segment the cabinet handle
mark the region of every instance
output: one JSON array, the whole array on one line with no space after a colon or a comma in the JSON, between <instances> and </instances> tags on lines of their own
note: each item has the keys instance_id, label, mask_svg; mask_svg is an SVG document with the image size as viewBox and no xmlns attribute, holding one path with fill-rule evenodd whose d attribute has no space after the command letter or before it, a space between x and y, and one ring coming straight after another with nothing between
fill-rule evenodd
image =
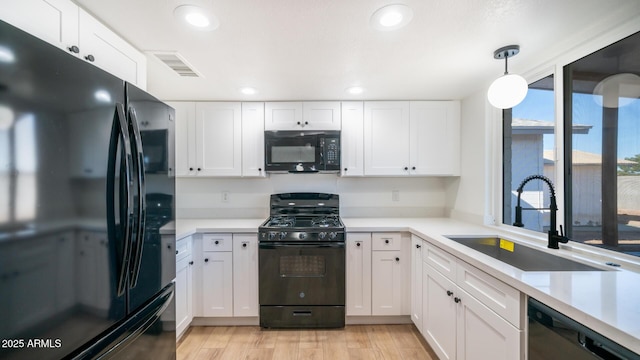
<instances>
[{"instance_id":1,"label":"cabinet handle","mask_svg":"<svg viewBox=\"0 0 640 360\"><path fill-rule=\"evenodd\" d=\"M306 122L303 124L308 125L308 121L304 121Z\"/></svg>"},{"instance_id":2,"label":"cabinet handle","mask_svg":"<svg viewBox=\"0 0 640 360\"><path fill-rule=\"evenodd\" d=\"M258 171L261 172L262 172L262 168L258 168Z\"/></svg>"},{"instance_id":3,"label":"cabinet handle","mask_svg":"<svg viewBox=\"0 0 640 360\"><path fill-rule=\"evenodd\" d=\"M215 245L218 245L219 243L218 239L217 241L216 239L214 242Z\"/></svg>"},{"instance_id":4,"label":"cabinet handle","mask_svg":"<svg viewBox=\"0 0 640 360\"><path fill-rule=\"evenodd\" d=\"M301 122L299 121L298 120L297 125L301 125Z\"/></svg>"},{"instance_id":5,"label":"cabinet handle","mask_svg":"<svg viewBox=\"0 0 640 360\"><path fill-rule=\"evenodd\" d=\"M396 257L395 260L397 262L399 262L400 261L399 257Z\"/></svg>"},{"instance_id":6,"label":"cabinet handle","mask_svg":"<svg viewBox=\"0 0 640 360\"><path fill-rule=\"evenodd\" d=\"M407 171L408 169L408 167L404 167L404 170Z\"/></svg>"},{"instance_id":7,"label":"cabinet handle","mask_svg":"<svg viewBox=\"0 0 640 360\"><path fill-rule=\"evenodd\" d=\"M242 247L245 248L247 247L247 243L242 243Z\"/></svg>"},{"instance_id":8,"label":"cabinet handle","mask_svg":"<svg viewBox=\"0 0 640 360\"><path fill-rule=\"evenodd\" d=\"M344 168L345 173L348 169L349 168Z\"/></svg>"},{"instance_id":9,"label":"cabinet handle","mask_svg":"<svg viewBox=\"0 0 640 360\"><path fill-rule=\"evenodd\" d=\"M455 303L460 303L461 301L461 299L457 297L454 298Z\"/></svg>"},{"instance_id":10,"label":"cabinet handle","mask_svg":"<svg viewBox=\"0 0 640 360\"><path fill-rule=\"evenodd\" d=\"M201 171L201 168L197 168L197 171Z\"/></svg>"},{"instance_id":11,"label":"cabinet handle","mask_svg":"<svg viewBox=\"0 0 640 360\"><path fill-rule=\"evenodd\" d=\"M95 57L94 56L90 54L90 55L85 56L85 59L89 61L89 62L93 62L95 61Z\"/></svg>"},{"instance_id":12,"label":"cabinet handle","mask_svg":"<svg viewBox=\"0 0 640 360\"><path fill-rule=\"evenodd\" d=\"M449 290L446 291L448 292L446 292L448 296L452 296L453 294L453 292Z\"/></svg>"},{"instance_id":13,"label":"cabinet handle","mask_svg":"<svg viewBox=\"0 0 640 360\"><path fill-rule=\"evenodd\" d=\"M419 249L421 248L421 245L417 244L416 243L416 248Z\"/></svg>"},{"instance_id":14,"label":"cabinet handle","mask_svg":"<svg viewBox=\"0 0 640 360\"><path fill-rule=\"evenodd\" d=\"M416 170L416 167L414 166L413 165L412 170Z\"/></svg>"},{"instance_id":15,"label":"cabinet handle","mask_svg":"<svg viewBox=\"0 0 640 360\"><path fill-rule=\"evenodd\" d=\"M204 261L207 262L210 260L207 258L205 258Z\"/></svg>"},{"instance_id":16,"label":"cabinet handle","mask_svg":"<svg viewBox=\"0 0 640 360\"><path fill-rule=\"evenodd\" d=\"M194 169L195 168L191 167L190 166L189 171L193 171Z\"/></svg>"},{"instance_id":17,"label":"cabinet handle","mask_svg":"<svg viewBox=\"0 0 640 360\"><path fill-rule=\"evenodd\" d=\"M389 244L390 240L389 239L385 239L385 244Z\"/></svg>"},{"instance_id":18,"label":"cabinet handle","mask_svg":"<svg viewBox=\"0 0 640 360\"><path fill-rule=\"evenodd\" d=\"M191 261L190 260L189 265L193 265L194 263L195 262Z\"/></svg>"},{"instance_id":19,"label":"cabinet handle","mask_svg":"<svg viewBox=\"0 0 640 360\"><path fill-rule=\"evenodd\" d=\"M358 241L356 244L357 247L360 247L361 245L360 241L359 243Z\"/></svg>"},{"instance_id":20,"label":"cabinet handle","mask_svg":"<svg viewBox=\"0 0 640 360\"><path fill-rule=\"evenodd\" d=\"M79 53L79 48L75 45L71 45L73 46L68 47L68 50L73 53Z\"/></svg>"}]
</instances>

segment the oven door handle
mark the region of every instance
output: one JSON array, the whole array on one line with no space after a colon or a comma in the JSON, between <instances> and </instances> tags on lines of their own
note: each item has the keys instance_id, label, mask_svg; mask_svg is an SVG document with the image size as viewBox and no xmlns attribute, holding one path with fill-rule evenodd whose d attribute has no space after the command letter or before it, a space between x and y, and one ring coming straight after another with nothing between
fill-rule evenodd
<instances>
[{"instance_id":1,"label":"oven door handle","mask_svg":"<svg viewBox=\"0 0 640 360\"><path fill-rule=\"evenodd\" d=\"M276 242L270 242L266 243L259 243L259 249L269 249L292 248L345 248L345 242L322 242L306 243Z\"/></svg>"}]
</instances>

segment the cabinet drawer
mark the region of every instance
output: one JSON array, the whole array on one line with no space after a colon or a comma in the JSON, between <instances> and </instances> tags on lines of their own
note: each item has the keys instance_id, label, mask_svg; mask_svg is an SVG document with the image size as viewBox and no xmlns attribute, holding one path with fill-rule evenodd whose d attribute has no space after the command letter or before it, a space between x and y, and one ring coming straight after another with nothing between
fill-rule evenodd
<instances>
[{"instance_id":1,"label":"cabinet drawer","mask_svg":"<svg viewBox=\"0 0 640 360\"><path fill-rule=\"evenodd\" d=\"M423 262L428 264L452 281L456 282L456 258L450 254L433 245L424 242L423 250L422 252Z\"/></svg>"},{"instance_id":2,"label":"cabinet drawer","mask_svg":"<svg viewBox=\"0 0 640 360\"><path fill-rule=\"evenodd\" d=\"M232 234L228 234L203 234L203 251L210 251L223 252L232 251Z\"/></svg>"},{"instance_id":3,"label":"cabinet drawer","mask_svg":"<svg viewBox=\"0 0 640 360\"><path fill-rule=\"evenodd\" d=\"M401 233L372 233L372 250L374 251L401 250Z\"/></svg>"},{"instance_id":4,"label":"cabinet drawer","mask_svg":"<svg viewBox=\"0 0 640 360\"><path fill-rule=\"evenodd\" d=\"M191 238L189 237L177 241L176 246L176 261L179 261L191 254Z\"/></svg>"},{"instance_id":5,"label":"cabinet drawer","mask_svg":"<svg viewBox=\"0 0 640 360\"><path fill-rule=\"evenodd\" d=\"M523 324L520 316L521 312L520 305L524 303L520 298L521 294L518 290L472 266L461 261L458 262L457 277L457 281L458 286L473 296L486 306L519 329L521 329Z\"/></svg>"}]
</instances>

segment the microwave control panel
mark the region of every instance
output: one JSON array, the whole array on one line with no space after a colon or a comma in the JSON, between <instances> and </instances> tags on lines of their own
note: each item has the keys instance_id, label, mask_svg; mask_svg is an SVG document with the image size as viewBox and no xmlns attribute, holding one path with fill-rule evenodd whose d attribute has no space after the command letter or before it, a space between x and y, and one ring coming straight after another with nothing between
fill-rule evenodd
<instances>
[{"instance_id":1,"label":"microwave control panel","mask_svg":"<svg viewBox=\"0 0 640 360\"><path fill-rule=\"evenodd\" d=\"M321 144L324 150L324 159L325 165L333 165L340 166L340 142L339 138L323 138Z\"/></svg>"}]
</instances>

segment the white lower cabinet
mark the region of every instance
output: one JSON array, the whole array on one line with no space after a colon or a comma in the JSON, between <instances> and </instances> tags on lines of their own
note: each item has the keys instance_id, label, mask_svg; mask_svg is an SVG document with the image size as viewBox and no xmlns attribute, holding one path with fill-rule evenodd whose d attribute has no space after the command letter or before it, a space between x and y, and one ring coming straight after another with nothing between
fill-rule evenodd
<instances>
[{"instance_id":1,"label":"white lower cabinet","mask_svg":"<svg viewBox=\"0 0 640 360\"><path fill-rule=\"evenodd\" d=\"M233 315L233 276L232 255L231 246L227 249L224 245L219 248L211 247L226 243L231 244L232 234L203 234L203 256L201 265L202 269L202 280L201 284L202 290L203 308L202 315L206 317L227 317Z\"/></svg>"},{"instance_id":2,"label":"white lower cabinet","mask_svg":"<svg viewBox=\"0 0 640 360\"><path fill-rule=\"evenodd\" d=\"M436 253L447 259L446 264L455 263L456 268L451 278L437 270L431 265L433 252L424 251L424 261L422 267L422 312L423 317L422 328L423 335L440 359L523 359L521 352L523 341L523 322L520 315L523 311L521 294L516 290L475 268L438 249ZM471 288L488 299L483 302L465 290ZM504 317L491 308L503 309ZM469 286L468 278L472 278L473 286ZM433 247L423 242L423 247Z\"/></svg>"},{"instance_id":3,"label":"white lower cabinet","mask_svg":"<svg viewBox=\"0 0 640 360\"><path fill-rule=\"evenodd\" d=\"M259 316L258 289L258 239L257 234L233 234L233 316L241 317Z\"/></svg>"},{"instance_id":4,"label":"white lower cabinet","mask_svg":"<svg viewBox=\"0 0 640 360\"><path fill-rule=\"evenodd\" d=\"M371 315L371 287L372 283L371 278L371 233L348 233L346 243L346 316L364 316Z\"/></svg>"},{"instance_id":5,"label":"white lower cabinet","mask_svg":"<svg viewBox=\"0 0 640 360\"><path fill-rule=\"evenodd\" d=\"M423 304L422 298L423 294L422 290L423 286L423 267L422 254L423 240L419 237L415 235L411 235L411 301L410 306L412 323L413 322L420 332L422 332L422 319L423 315L422 302Z\"/></svg>"},{"instance_id":6,"label":"white lower cabinet","mask_svg":"<svg viewBox=\"0 0 640 360\"><path fill-rule=\"evenodd\" d=\"M193 267L194 263L191 250L192 237L188 237L177 242L176 247L176 265L175 300L176 308L175 312L176 330L176 337L179 338L189 326L193 318Z\"/></svg>"}]
</instances>

